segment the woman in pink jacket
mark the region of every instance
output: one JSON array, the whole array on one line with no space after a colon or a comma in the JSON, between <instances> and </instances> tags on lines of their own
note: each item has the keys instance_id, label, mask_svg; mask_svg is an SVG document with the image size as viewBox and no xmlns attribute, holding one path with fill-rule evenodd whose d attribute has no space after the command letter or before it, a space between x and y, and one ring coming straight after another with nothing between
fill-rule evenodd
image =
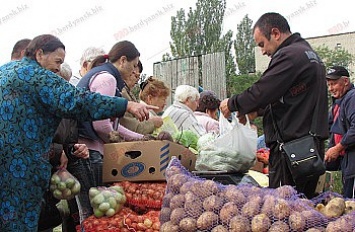
<instances>
[{"instance_id":1,"label":"woman in pink jacket","mask_svg":"<svg viewBox=\"0 0 355 232\"><path fill-rule=\"evenodd\" d=\"M197 119L199 124L203 126L207 132L208 133L210 132L219 133L218 113L220 102L220 101L217 97L214 92L210 91L204 91L200 93L199 104L199 105L194 113L194 114Z\"/></svg>"}]
</instances>

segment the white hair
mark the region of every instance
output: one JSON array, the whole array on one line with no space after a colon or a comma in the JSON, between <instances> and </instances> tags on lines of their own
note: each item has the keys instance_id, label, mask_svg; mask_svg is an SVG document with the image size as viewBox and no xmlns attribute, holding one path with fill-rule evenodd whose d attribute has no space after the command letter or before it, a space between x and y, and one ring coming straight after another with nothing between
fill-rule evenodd
<instances>
[{"instance_id":1,"label":"white hair","mask_svg":"<svg viewBox=\"0 0 355 232\"><path fill-rule=\"evenodd\" d=\"M180 102L184 102L189 98L193 99L191 100L195 100L199 99L199 94L198 90L194 87L189 85L180 85L176 88L174 96L174 100Z\"/></svg>"},{"instance_id":2,"label":"white hair","mask_svg":"<svg viewBox=\"0 0 355 232\"><path fill-rule=\"evenodd\" d=\"M59 70L58 75L62 77L66 80L69 81L72 75L72 70L70 66L68 65L70 64L68 64L64 62L64 63L61 64L60 71Z\"/></svg>"},{"instance_id":3,"label":"white hair","mask_svg":"<svg viewBox=\"0 0 355 232\"><path fill-rule=\"evenodd\" d=\"M104 55L105 53L105 52L102 48L96 47L89 47L85 49L80 60L80 64L81 66L83 65L85 61L89 62L93 61L96 57L100 55Z\"/></svg>"}]
</instances>

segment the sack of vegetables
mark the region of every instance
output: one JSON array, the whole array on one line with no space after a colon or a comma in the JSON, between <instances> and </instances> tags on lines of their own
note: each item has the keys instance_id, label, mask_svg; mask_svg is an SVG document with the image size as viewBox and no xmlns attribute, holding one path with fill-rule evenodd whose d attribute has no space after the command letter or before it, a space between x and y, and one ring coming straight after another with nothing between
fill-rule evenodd
<instances>
[{"instance_id":1,"label":"sack of vegetables","mask_svg":"<svg viewBox=\"0 0 355 232\"><path fill-rule=\"evenodd\" d=\"M213 181L204 179L194 176L182 167L178 159L173 157L166 170L167 186L160 213L160 219L161 225L160 232L185 232L189 231L234 232L257 232L282 231L355 231L355 211L350 211L352 201L344 201L340 196L332 198L329 202L321 201L316 205L313 200L305 198L295 190L292 186L286 185L274 189L268 188L260 188L249 184L223 185Z\"/></svg>"},{"instance_id":2,"label":"sack of vegetables","mask_svg":"<svg viewBox=\"0 0 355 232\"><path fill-rule=\"evenodd\" d=\"M91 187L89 191L89 195L90 203L93 208L94 214L97 218L100 218L104 216L110 217L114 216L117 212L119 212L124 205L126 201L126 197L123 188L120 186L113 186L107 187L101 186L103 187Z\"/></svg>"},{"instance_id":3,"label":"sack of vegetables","mask_svg":"<svg viewBox=\"0 0 355 232\"><path fill-rule=\"evenodd\" d=\"M79 181L71 174L70 175L69 171L63 168L64 169L60 169L53 174L51 178L50 185L50 190L55 198L61 200L69 200L75 197L75 195L79 194L81 186Z\"/></svg>"}]
</instances>

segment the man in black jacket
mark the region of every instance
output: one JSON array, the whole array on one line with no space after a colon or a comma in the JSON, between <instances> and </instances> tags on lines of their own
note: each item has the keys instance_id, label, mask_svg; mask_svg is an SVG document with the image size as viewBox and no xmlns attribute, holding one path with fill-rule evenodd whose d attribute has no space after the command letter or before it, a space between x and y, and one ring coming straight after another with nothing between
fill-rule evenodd
<instances>
[{"instance_id":1,"label":"man in black jacket","mask_svg":"<svg viewBox=\"0 0 355 232\"><path fill-rule=\"evenodd\" d=\"M287 20L278 13L266 13L259 18L253 28L255 44L260 47L263 54L272 58L268 67L259 80L246 90L240 94L235 95L228 99L223 100L220 107L223 114L228 117L231 112L238 111L239 117L254 112L263 112L263 122L266 144L270 148L269 167L269 187L276 188L282 185L290 185L295 186L296 190L303 193L309 198L313 198L319 175L299 180L294 180L287 166L284 154L279 149L280 136L285 143L304 136L310 133L313 114L317 114L317 125L316 132L318 149L323 159L324 155L324 140L328 137L327 108L327 90L324 64L308 43L297 33L292 34ZM272 115L279 130L281 135L277 134L272 119ZM316 105L318 105L318 109L315 113Z\"/></svg>"}]
</instances>

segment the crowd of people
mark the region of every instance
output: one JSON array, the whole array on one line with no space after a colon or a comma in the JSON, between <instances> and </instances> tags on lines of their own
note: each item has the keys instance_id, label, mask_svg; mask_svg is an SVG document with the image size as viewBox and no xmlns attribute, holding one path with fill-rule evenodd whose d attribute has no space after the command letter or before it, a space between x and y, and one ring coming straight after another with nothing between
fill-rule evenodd
<instances>
[{"instance_id":1,"label":"crowd of people","mask_svg":"<svg viewBox=\"0 0 355 232\"><path fill-rule=\"evenodd\" d=\"M255 24L253 29L255 44L260 47L263 54L271 58L269 66L258 81L245 91L223 100L219 99L214 92L187 85L180 85L175 90L172 104L166 108L171 90L167 84L155 77L150 77L140 83L139 95L134 94L132 90L137 85L143 70L139 51L131 41L118 41L107 54L102 48L90 47L83 52L78 73L73 74L69 64L65 63L65 46L57 37L47 34L40 35L32 39L22 39L15 44L10 61L0 67L0 117L0 148L1 152L0 175L0 231L49 231L53 225L46 226L48 214L43 214L42 199L50 193L48 189L51 174L60 168L65 168L81 182L81 190L77 198L68 201L70 216L62 219L63 231L76 231L76 226L93 213L88 194L91 187L104 185L102 178L104 144L111 142L137 141L154 138L153 133L164 124L164 118L169 117L179 130L189 130L200 136L209 133L219 134L218 116L220 112L228 119L232 112L236 112L240 121L244 123L246 115L263 116L265 145L271 151L267 163L269 167L269 187L274 188L289 184L309 198L313 198L319 175L295 180L287 167L274 124L280 129L284 141L294 140L310 133L311 119L315 113L318 121L314 137L317 143L317 149L328 166L342 170L344 182L344 197L354 197L355 156L352 144L354 139L355 111L353 101L354 87L351 83L348 70L340 66L333 67L327 72L322 61L307 42L297 33L292 33L286 19L278 13L265 13ZM332 109L328 115L327 85L333 100ZM329 149L325 152L324 142L330 137ZM114 133L117 140L111 140ZM313 111L317 104L319 110Z\"/></svg>"}]
</instances>

